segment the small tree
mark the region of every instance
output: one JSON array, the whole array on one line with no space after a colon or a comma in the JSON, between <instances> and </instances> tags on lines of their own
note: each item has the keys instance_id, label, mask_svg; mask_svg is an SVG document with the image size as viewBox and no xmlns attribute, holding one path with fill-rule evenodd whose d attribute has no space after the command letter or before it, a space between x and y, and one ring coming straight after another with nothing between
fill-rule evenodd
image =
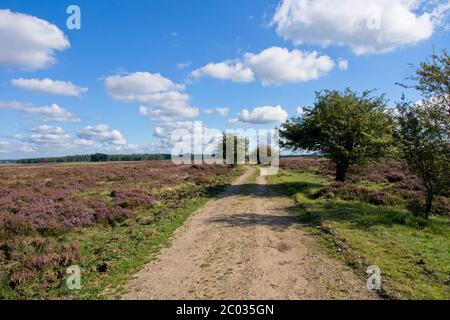
<instances>
[{"instance_id":1,"label":"small tree","mask_svg":"<svg viewBox=\"0 0 450 320\"><path fill-rule=\"evenodd\" d=\"M432 210L433 202L435 195L448 192L450 184L450 160L449 133L447 128L450 122L450 117L444 105L429 102L413 105L405 100L404 96L398 105L399 115L398 120L399 126L396 132L397 140L402 157L406 162L411 170L420 177L425 194L425 204L422 211L425 218L428 218L429 214Z\"/></svg>"},{"instance_id":2,"label":"small tree","mask_svg":"<svg viewBox=\"0 0 450 320\"><path fill-rule=\"evenodd\" d=\"M221 149L224 160L228 160L232 160L234 166L238 164L239 156L243 157L243 161L245 162L248 151L248 147L249 143L247 139L238 136L233 134L227 133L229 134L223 133L222 140L218 146L219 149ZM227 154L227 145L228 141L233 147L232 154Z\"/></svg>"},{"instance_id":3,"label":"small tree","mask_svg":"<svg viewBox=\"0 0 450 320\"><path fill-rule=\"evenodd\" d=\"M304 116L294 117L283 124L280 130L280 137L284 140L280 144L285 148L296 150L305 150L317 152L329 158L336 166L336 181L345 181L348 169L353 164L371 158L383 155L385 151L391 143L392 138L393 122L386 112L386 101L383 95L373 97L368 90L360 95L347 88L345 92L333 91L316 92L316 100L313 107L305 110Z\"/></svg>"},{"instance_id":4,"label":"small tree","mask_svg":"<svg viewBox=\"0 0 450 320\"><path fill-rule=\"evenodd\" d=\"M275 157L279 157L279 155L276 151L271 148L273 147L264 144L260 144L262 145L259 145L251 152L250 157L252 158L256 158L257 164L268 164L262 162L269 161ZM268 159L261 159L262 155Z\"/></svg>"},{"instance_id":5,"label":"small tree","mask_svg":"<svg viewBox=\"0 0 450 320\"><path fill-rule=\"evenodd\" d=\"M404 86L414 88L420 92L424 98L420 103L412 104L403 97L397 107L399 112L398 119L398 127L396 131L397 142L402 155L411 170L420 177L425 194L425 204L422 211L426 219L433 208L433 201L436 195L448 193L450 188L450 111L449 107L450 89L450 58L445 50L441 56L434 53L431 58L420 64L415 76L410 78L417 82L412 86Z\"/></svg>"}]
</instances>

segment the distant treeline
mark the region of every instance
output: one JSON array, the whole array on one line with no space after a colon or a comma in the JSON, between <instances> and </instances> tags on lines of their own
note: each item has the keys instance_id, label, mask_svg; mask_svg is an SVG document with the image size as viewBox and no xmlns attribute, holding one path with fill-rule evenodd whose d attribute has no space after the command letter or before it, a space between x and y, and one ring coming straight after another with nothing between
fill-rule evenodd
<instances>
[{"instance_id":1,"label":"distant treeline","mask_svg":"<svg viewBox=\"0 0 450 320\"><path fill-rule=\"evenodd\" d=\"M18 161L14 160L0 160L0 164L8 164L15 163Z\"/></svg>"},{"instance_id":2,"label":"distant treeline","mask_svg":"<svg viewBox=\"0 0 450 320\"><path fill-rule=\"evenodd\" d=\"M121 155L112 155L104 154L96 153L98 154L84 155L78 155L58 157L36 158L25 159L15 160L0 160L0 164L11 164L15 163L20 164L47 163L62 163L85 162L108 162L121 161L150 161L167 160L171 160L171 154L143 154ZM293 157L316 157L319 155L307 155L280 155L280 158Z\"/></svg>"},{"instance_id":3,"label":"distant treeline","mask_svg":"<svg viewBox=\"0 0 450 320\"><path fill-rule=\"evenodd\" d=\"M137 161L160 160L170 160L171 158L170 154L117 154L111 155L99 153L94 154L86 155L78 155L58 157L35 158L29 159L20 159L13 162L21 164L40 163L59 163L82 162L97 162L120 161Z\"/></svg>"}]
</instances>

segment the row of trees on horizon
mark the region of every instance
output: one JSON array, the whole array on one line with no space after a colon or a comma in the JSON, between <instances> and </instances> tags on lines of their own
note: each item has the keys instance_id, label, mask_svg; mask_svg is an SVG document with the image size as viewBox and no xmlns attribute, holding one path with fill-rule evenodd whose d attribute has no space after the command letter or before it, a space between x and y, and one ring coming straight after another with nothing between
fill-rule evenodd
<instances>
[{"instance_id":1,"label":"row of trees on horizon","mask_svg":"<svg viewBox=\"0 0 450 320\"><path fill-rule=\"evenodd\" d=\"M94 153L96 154L77 155L57 157L49 157L35 158L5 161L5 162L22 164L45 163L62 163L85 162L96 162L119 161L145 161L168 160L172 159L170 154L114 154Z\"/></svg>"}]
</instances>

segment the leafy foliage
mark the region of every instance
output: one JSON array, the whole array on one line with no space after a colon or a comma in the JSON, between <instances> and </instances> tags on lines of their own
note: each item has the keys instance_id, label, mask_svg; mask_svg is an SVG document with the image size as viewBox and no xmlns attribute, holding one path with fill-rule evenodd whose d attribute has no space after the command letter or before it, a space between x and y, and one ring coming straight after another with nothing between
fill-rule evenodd
<instances>
[{"instance_id":1,"label":"leafy foliage","mask_svg":"<svg viewBox=\"0 0 450 320\"><path fill-rule=\"evenodd\" d=\"M430 61L423 62L413 78L418 82L414 87L421 92L424 98L420 103L412 104L403 97L397 107L399 114L397 118L398 122L398 127L396 131L396 139L402 156L408 164L411 170L420 177L426 196L426 201L420 212L427 218L433 207L433 200L436 195L449 193L450 187L450 111L449 107L450 87L450 58L445 50L441 56L433 54Z\"/></svg>"},{"instance_id":2,"label":"leafy foliage","mask_svg":"<svg viewBox=\"0 0 450 320\"><path fill-rule=\"evenodd\" d=\"M450 57L447 51L444 49L440 55L434 52L433 53L430 58L420 64L416 71L414 76L410 77L409 80L411 80L416 84L412 85L399 84L402 86L408 88L413 88L422 93L423 96L428 99L439 97L444 100L443 102L449 109L450 105Z\"/></svg>"},{"instance_id":3,"label":"leafy foliage","mask_svg":"<svg viewBox=\"0 0 450 320\"><path fill-rule=\"evenodd\" d=\"M306 150L320 153L330 159L336 166L336 180L345 181L347 171L351 165L367 159L383 155L391 144L392 140L393 121L385 111L386 101L384 96L371 96L371 92L365 92L360 95L348 89L344 92L334 91L326 91L317 93L315 102L313 107L308 109L302 117L294 117L282 125L280 132L283 147L295 150Z\"/></svg>"}]
</instances>

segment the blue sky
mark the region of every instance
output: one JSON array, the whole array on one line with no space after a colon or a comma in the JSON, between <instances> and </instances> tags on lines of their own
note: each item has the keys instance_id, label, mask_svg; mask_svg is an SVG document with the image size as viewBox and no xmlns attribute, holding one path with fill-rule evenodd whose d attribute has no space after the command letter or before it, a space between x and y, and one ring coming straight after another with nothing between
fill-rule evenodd
<instances>
[{"instance_id":1,"label":"blue sky","mask_svg":"<svg viewBox=\"0 0 450 320\"><path fill-rule=\"evenodd\" d=\"M167 139L172 129L185 125L186 121L200 120L209 128L273 128L287 116L297 115L297 107L312 105L316 90L352 88L356 90L375 89L386 94L392 103L398 100L403 90L394 84L413 73L413 69L408 63L419 64L434 50L449 48L448 1L392 1L389 7L384 0L368 0L380 14L381 24L374 29L359 25L352 31L345 28L345 22L354 18L357 23L368 17L351 6L353 0L345 0L333 16L325 12L329 0L318 0L313 8L303 0L283 1L284 9L292 5L290 13L281 12L280 0L174 1L80 1L26 0L16 1L2 0L0 4L0 73L0 159L61 155L102 151L110 153L159 152L171 147ZM81 30L68 30L66 9L71 3L81 7ZM46 110L35 110L56 104L73 118L56 118ZM81 89L83 93L68 95L55 81L63 81ZM37 17L58 28L60 33L39 26ZM39 54L47 55L54 60L47 63L41 61L31 62ZM45 32L55 33L58 39L48 42ZM414 101L420 99L416 93L408 91L407 96ZM219 114L215 108L229 108L228 114ZM221 62L225 64L202 69L206 65ZM174 100L159 101L160 93L163 100L169 94ZM107 78L113 76L110 89L106 86ZM22 85L12 83L13 79L22 79ZM46 77L52 81L44 86L42 82ZM401 28L401 24L408 27L407 32ZM55 47L59 40L61 50Z\"/></svg>"}]
</instances>

